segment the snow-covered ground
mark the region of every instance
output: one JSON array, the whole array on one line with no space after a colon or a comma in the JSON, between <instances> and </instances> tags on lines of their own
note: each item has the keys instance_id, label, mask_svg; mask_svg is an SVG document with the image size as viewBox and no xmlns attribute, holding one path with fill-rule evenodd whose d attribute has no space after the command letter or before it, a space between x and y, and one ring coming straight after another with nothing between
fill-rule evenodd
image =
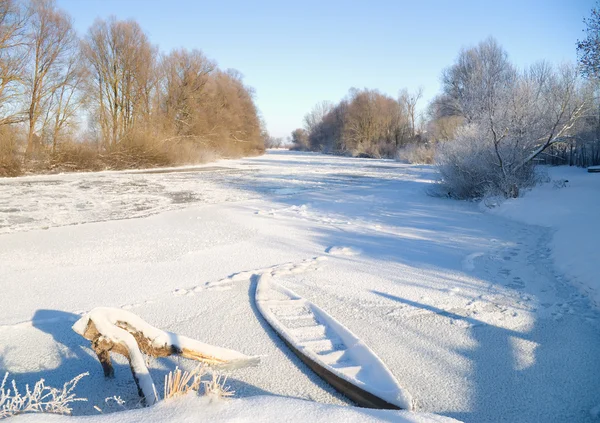
<instances>
[{"instance_id":1,"label":"snow-covered ground","mask_svg":"<svg viewBox=\"0 0 600 423\"><path fill-rule=\"evenodd\" d=\"M259 415L273 411L267 404L302 410L288 420L303 421L346 411L274 395L340 405L348 402L311 372L285 346L259 314L253 299L258 275L267 271L278 274L277 281L328 312L367 344L378 355L415 400L417 410L471 422L593 421L591 410L600 403L600 316L589 300L572 282L585 283L575 266L561 261L561 248L585 250L593 257L594 231L580 224L594 213L576 214L575 201L581 201L600 186L599 175L574 169L566 188L541 187L489 213L475 204L427 196L427 191L436 178L434 168L379 161L277 151L257 158L223 162L179 173L110 172L29 177L0 180L0 372L9 371L19 384L32 383L43 377L49 385L60 385L83 371L91 371L78 385L78 393L90 401L76 404L75 415L97 414L92 405L99 405L105 412L119 409L105 405L105 398L118 395L132 408L138 396L126 362L116 359L116 379L106 380L88 342L70 329L82 313L99 306L122 307L137 314L153 326L250 355L263 355L260 366L232 371L227 382L237 396L219 412L205 407L209 416L252 417L237 411L248 407ZM550 216L568 206L564 220L577 220L584 235L573 234L574 228L555 226L563 220L523 222L509 218L527 213L513 210L539 208L537 216ZM178 365L190 370L195 363L171 358L152 360L149 367L160 393L164 374ZM402 421L400 412L368 412L371 418ZM172 413L178 406L161 405L161 413ZM545 200L539 205L526 205L539 197ZM181 407L201 407L194 402ZM348 413L367 412L346 408Z\"/></svg>"},{"instance_id":2,"label":"snow-covered ground","mask_svg":"<svg viewBox=\"0 0 600 423\"><path fill-rule=\"evenodd\" d=\"M569 167L546 168L551 182L537 187L522 198L507 201L492 211L496 214L512 218L526 223L547 226L555 231L550 245L552 257L559 271L568 278L571 283L577 285L592 298L596 306L600 306L600 174L587 173L585 169Z\"/></svg>"},{"instance_id":3,"label":"snow-covered ground","mask_svg":"<svg viewBox=\"0 0 600 423\"><path fill-rule=\"evenodd\" d=\"M400 423L457 423L457 420L431 414L402 411L375 410L355 407L345 407L276 396L256 396L248 398L224 401L190 395L187 397L160 403L150 408L109 414L96 417L85 417L79 418L33 414L18 417L16 421L20 423L146 423L171 423L175 422L194 423L200 422L223 423L258 423L319 422L363 423L389 422Z\"/></svg>"}]
</instances>

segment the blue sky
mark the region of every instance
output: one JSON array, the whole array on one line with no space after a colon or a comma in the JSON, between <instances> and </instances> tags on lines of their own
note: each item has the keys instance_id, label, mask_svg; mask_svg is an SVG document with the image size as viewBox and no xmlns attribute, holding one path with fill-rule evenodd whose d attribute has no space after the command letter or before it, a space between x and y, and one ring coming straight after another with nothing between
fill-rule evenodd
<instances>
[{"instance_id":1,"label":"blue sky","mask_svg":"<svg viewBox=\"0 0 600 423\"><path fill-rule=\"evenodd\" d=\"M256 101L273 136L286 136L302 123L303 115L322 99L336 102L346 95L349 88L376 88L395 97L401 88L415 89L422 85L424 89L423 107L439 90L439 80L442 69L452 64L461 47L474 45L492 34L507 51L512 61L519 66L525 66L542 59L555 63L576 60L575 42L584 36L582 20L595 4L593 0L561 0L435 1L431 0L397 1L288 1L100 0L58 0L58 4L73 16L78 31L83 34L96 17L135 18L150 36L151 41L165 51L178 47L199 48L222 68L235 68L245 75L245 82L256 90Z\"/></svg>"}]
</instances>

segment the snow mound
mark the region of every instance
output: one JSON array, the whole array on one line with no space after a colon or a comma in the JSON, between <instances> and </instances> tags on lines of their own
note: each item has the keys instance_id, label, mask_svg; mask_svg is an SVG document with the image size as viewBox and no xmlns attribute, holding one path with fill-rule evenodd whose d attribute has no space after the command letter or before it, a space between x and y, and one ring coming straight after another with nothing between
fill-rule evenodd
<instances>
[{"instance_id":1,"label":"snow mound","mask_svg":"<svg viewBox=\"0 0 600 423\"><path fill-rule=\"evenodd\" d=\"M192 395L178 399L159 403L152 407L91 417L89 416L77 417L42 414L32 414L19 416L19 421L23 423L61 422L70 423L140 423L151 422L158 423L211 421L215 423L226 422L246 423L255 422L310 422L325 421L334 423L339 422L358 422L363 423L376 422L421 423L452 423L458 420L431 414L415 413L404 411L376 410L354 407L336 406L296 399L272 396L257 396L245 399L223 400Z\"/></svg>"},{"instance_id":2,"label":"snow mound","mask_svg":"<svg viewBox=\"0 0 600 423\"><path fill-rule=\"evenodd\" d=\"M358 255L362 252L356 248L350 247L337 246L333 246L326 249L326 252L331 255L336 256L354 256Z\"/></svg>"}]
</instances>

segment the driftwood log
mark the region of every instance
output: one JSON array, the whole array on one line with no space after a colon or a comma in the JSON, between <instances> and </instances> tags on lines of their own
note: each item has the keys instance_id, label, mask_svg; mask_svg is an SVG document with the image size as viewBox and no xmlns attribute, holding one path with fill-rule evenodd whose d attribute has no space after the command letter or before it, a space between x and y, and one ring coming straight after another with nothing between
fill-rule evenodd
<instances>
[{"instance_id":1,"label":"driftwood log","mask_svg":"<svg viewBox=\"0 0 600 423\"><path fill-rule=\"evenodd\" d=\"M152 405L158 400L155 386L145 362L144 354L154 357L164 357L176 355L202 362L215 367L229 369L257 365L259 361L258 357L248 356L236 351L210 345L173 333L160 330L150 325L133 313L121 309L109 308L96 308L76 322L73 326L74 331L91 341L91 346L98 357L103 369L105 377L114 377L114 371L110 356L111 352L120 354L126 357L129 363L139 394L147 405Z\"/></svg>"}]
</instances>

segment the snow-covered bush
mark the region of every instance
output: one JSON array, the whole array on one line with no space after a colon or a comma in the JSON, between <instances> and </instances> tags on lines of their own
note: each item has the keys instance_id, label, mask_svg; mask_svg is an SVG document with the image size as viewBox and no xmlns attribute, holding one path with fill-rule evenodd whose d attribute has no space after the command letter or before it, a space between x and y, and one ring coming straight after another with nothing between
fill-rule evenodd
<instances>
[{"instance_id":1,"label":"snow-covered bush","mask_svg":"<svg viewBox=\"0 0 600 423\"><path fill-rule=\"evenodd\" d=\"M586 91L581 89L575 68L567 65L556 68L544 62L538 63L523 71L517 69L509 62L507 53L491 37L473 48L462 51L454 65L444 71L443 78L443 89L442 108L446 114L463 118L466 126L457 131L456 136L443 145L436 160L450 194L459 198L474 198L489 194L501 194L506 197L517 197L520 189L534 183L533 167L536 157L549 147L572 137L572 128L584 114L588 103Z\"/></svg>"},{"instance_id":2,"label":"snow-covered bush","mask_svg":"<svg viewBox=\"0 0 600 423\"><path fill-rule=\"evenodd\" d=\"M521 188L532 186L535 182L535 172L531 162L518 168L508 168L500 166L494 145L489 143L484 128L476 125L468 125L459 129L455 140L439 144L436 158L436 164L442 176L444 187L451 196L462 199L499 195L507 197L517 197ZM505 156L519 154L518 150L508 152L509 146L503 147L501 153ZM516 162L521 163L520 159L516 158Z\"/></svg>"},{"instance_id":3,"label":"snow-covered bush","mask_svg":"<svg viewBox=\"0 0 600 423\"><path fill-rule=\"evenodd\" d=\"M79 375L64 384L61 389L46 386L44 379L40 379L34 386L32 391L27 384L24 393L18 390L15 380L11 382L12 389L6 386L9 373L6 373L0 385L0 419L24 413L39 413L72 414L71 402L87 401L87 399L76 397L74 390L81 378L89 374L86 372Z\"/></svg>"}]
</instances>

